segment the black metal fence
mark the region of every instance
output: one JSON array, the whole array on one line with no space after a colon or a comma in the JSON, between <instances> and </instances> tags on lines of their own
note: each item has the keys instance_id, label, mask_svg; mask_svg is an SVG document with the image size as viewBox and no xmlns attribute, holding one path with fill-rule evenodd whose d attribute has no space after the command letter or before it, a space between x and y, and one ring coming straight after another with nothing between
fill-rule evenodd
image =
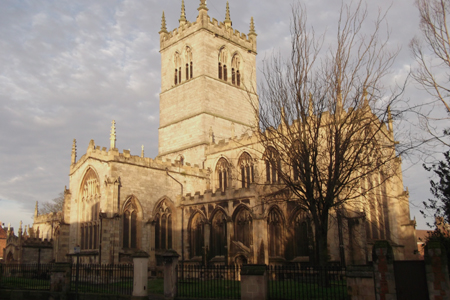
<instances>
[{"instance_id":1,"label":"black metal fence","mask_svg":"<svg viewBox=\"0 0 450 300\"><path fill-rule=\"evenodd\" d=\"M50 290L50 271L52 267L52 264L0 264L0 289L15 289L38 290Z\"/></svg>"},{"instance_id":2,"label":"black metal fence","mask_svg":"<svg viewBox=\"0 0 450 300\"><path fill-rule=\"evenodd\" d=\"M78 264L74 264L72 267L71 291L82 293L101 293L112 294L131 295L133 287L133 265L131 264L104 265L96 264Z\"/></svg>"},{"instance_id":3,"label":"black metal fence","mask_svg":"<svg viewBox=\"0 0 450 300\"><path fill-rule=\"evenodd\" d=\"M195 265L188 265L179 263L177 267L178 276L177 297L186 298L192 298L196 299L201 298L230 299L240 299L240 292L241 288L240 281L240 267L236 265L205 266Z\"/></svg>"},{"instance_id":4,"label":"black metal fence","mask_svg":"<svg viewBox=\"0 0 450 300\"><path fill-rule=\"evenodd\" d=\"M297 265L288 265L284 266L268 266L267 269L269 277L269 299L319 299L347 299L347 291L345 269L340 267L331 266L319 267L301 267Z\"/></svg>"}]
</instances>

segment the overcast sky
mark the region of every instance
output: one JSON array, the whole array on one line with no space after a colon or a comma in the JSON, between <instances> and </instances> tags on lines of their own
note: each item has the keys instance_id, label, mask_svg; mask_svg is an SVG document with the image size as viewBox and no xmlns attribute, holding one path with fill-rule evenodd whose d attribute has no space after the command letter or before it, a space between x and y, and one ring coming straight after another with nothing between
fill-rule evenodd
<instances>
[{"instance_id":1,"label":"overcast sky","mask_svg":"<svg viewBox=\"0 0 450 300\"><path fill-rule=\"evenodd\" d=\"M1 0L0 6L0 221L18 228L20 220L31 225L35 202L46 202L58 196L69 183L68 176L73 138L77 140L78 159L85 153L90 139L94 139L96 145L109 147L109 133L112 119L117 122L117 148L130 149L132 155L139 155L143 144L145 148L145 156L153 158L157 155L160 79L159 31L161 27L161 13L165 11L168 31L178 27L181 0L45 0ZM231 18L235 29L248 34L250 18L254 17L258 42L257 67L276 50L286 54L289 49L289 26L292 1L246 0L230 0ZM408 45L409 41L418 33L418 13L412 0L381 1L368 2L370 23L375 18L379 8L384 10L391 6L387 18L391 31L390 45L402 48L390 78L391 83L403 82L413 62ZM429 196L428 175L416 158L404 159L404 184L410 188L411 218L416 217L420 228L427 228L416 206ZM309 22L317 32L332 32L338 17L340 0L308 0L300 2L306 6ZM224 21L226 0L208 0L209 17ZM404 100L427 101L428 95L418 89L414 83L409 83ZM195 21L200 0L185 0L188 21Z\"/></svg>"}]
</instances>

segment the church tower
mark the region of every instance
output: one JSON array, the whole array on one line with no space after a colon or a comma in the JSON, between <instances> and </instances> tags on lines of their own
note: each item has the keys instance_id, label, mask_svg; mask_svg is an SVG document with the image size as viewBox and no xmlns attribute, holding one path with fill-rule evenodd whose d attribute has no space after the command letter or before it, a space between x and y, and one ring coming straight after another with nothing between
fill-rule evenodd
<instances>
[{"instance_id":1,"label":"church tower","mask_svg":"<svg viewBox=\"0 0 450 300\"><path fill-rule=\"evenodd\" d=\"M179 25L175 30L168 32L164 14L162 16L162 24L160 32L161 74L159 145L159 156L165 156L173 160L180 159L200 165L205 158L205 152L210 143L240 135L251 130L256 121L253 105L258 105L256 91L256 35L252 17L248 36L233 29L228 3L227 4L224 23L208 17L208 9L205 0L201 0L196 21L192 23L186 20L183 0Z\"/></svg>"}]
</instances>

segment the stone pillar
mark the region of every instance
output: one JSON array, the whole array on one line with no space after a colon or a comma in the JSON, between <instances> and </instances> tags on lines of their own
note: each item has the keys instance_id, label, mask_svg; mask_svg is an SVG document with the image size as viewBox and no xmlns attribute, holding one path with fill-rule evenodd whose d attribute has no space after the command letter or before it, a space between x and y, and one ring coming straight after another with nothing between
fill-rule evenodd
<instances>
[{"instance_id":1,"label":"stone pillar","mask_svg":"<svg viewBox=\"0 0 450 300\"><path fill-rule=\"evenodd\" d=\"M71 278L71 264L64 262L58 262L53 264L51 271L50 286L50 295L49 300L55 300L59 299L63 300L68 299L69 294L70 290Z\"/></svg>"},{"instance_id":2,"label":"stone pillar","mask_svg":"<svg viewBox=\"0 0 450 300\"><path fill-rule=\"evenodd\" d=\"M427 244L425 251L425 265L429 296L430 300L450 299L449 276L448 271L447 256L446 251L442 244L436 241L432 241Z\"/></svg>"},{"instance_id":3,"label":"stone pillar","mask_svg":"<svg viewBox=\"0 0 450 300\"><path fill-rule=\"evenodd\" d=\"M374 276L373 267L369 265L349 265L346 269L348 300L375 300Z\"/></svg>"},{"instance_id":4,"label":"stone pillar","mask_svg":"<svg viewBox=\"0 0 450 300\"><path fill-rule=\"evenodd\" d=\"M258 265L243 265L241 271L241 300L267 300L269 295L268 290L268 282L267 267L263 263Z\"/></svg>"},{"instance_id":5,"label":"stone pillar","mask_svg":"<svg viewBox=\"0 0 450 300\"><path fill-rule=\"evenodd\" d=\"M165 299L174 299L177 294L177 267L179 255L175 250L169 250L162 254L164 262L164 295Z\"/></svg>"},{"instance_id":6,"label":"stone pillar","mask_svg":"<svg viewBox=\"0 0 450 300\"><path fill-rule=\"evenodd\" d=\"M133 256L134 273L133 282L133 286L132 299L148 299L148 287L147 289L148 281L148 260L149 256L146 252L142 251L137 251Z\"/></svg>"},{"instance_id":7,"label":"stone pillar","mask_svg":"<svg viewBox=\"0 0 450 300\"><path fill-rule=\"evenodd\" d=\"M393 252L392 248L388 241L376 241L373 247L372 254L375 282L375 287L376 299L392 300L397 299L396 292L394 270L393 263L394 259Z\"/></svg>"}]
</instances>

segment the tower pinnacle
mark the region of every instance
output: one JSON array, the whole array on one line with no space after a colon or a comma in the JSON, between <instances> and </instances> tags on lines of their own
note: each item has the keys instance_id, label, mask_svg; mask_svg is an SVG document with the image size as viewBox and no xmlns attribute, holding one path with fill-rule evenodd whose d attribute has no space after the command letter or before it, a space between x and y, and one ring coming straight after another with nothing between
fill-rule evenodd
<instances>
[{"instance_id":1,"label":"tower pinnacle","mask_svg":"<svg viewBox=\"0 0 450 300\"><path fill-rule=\"evenodd\" d=\"M164 10L162 14L161 29L159 33L161 34L162 33L168 33L167 30L165 17Z\"/></svg>"},{"instance_id":2,"label":"tower pinnacle","mask_svg":"<svg viewBox=\"0 0 450 300\"><path fill-rule=\"evenodd\" d=\"M110 137L110 149L115 149L116 147L116 135L115 120L113 120L112 123Z\"/></svg>"},{"instance_id":3,"label":"tower pinnacle","mask_svg":"<svg viewBox=\"0 0 450 300\"><path fill-rule=\"evenodd\" d=\"M257 36L256 31L255 33L255 29L254 20L252 16L251 18L250 27L249 36L252 35Z\"/></svg>"},{"instance_id":4,"label":"tower pinnacle","mask_svg":"<svg viewBox=\"0 0 450 300\"><path fill-rule=\"evenodd\" d=\"M71 164L75 164L76 162L76 154L77 156L76 147L76 138L75 140L74 138L72 147L71 160Z\"/></svg>"},{"instance_id":5,"label":"tower pinnacle","mask_svg":"<svg viewBox=\"0 0 450 300\"><path fill-rule=\"evenodd\" d=\"M200 5L198 9L198 11L199 11L203 10L208 11L208 9L206 5L206 0L200 0Z\"/></svg>"},{"instance_id":6,"label":"tower pinnacle","mask_svg":"<svg viewBox=\"0 0 450 300\"><path fill-rule=\"evenodd\" d=\"M181 13L180 19L179 20L180 26L185 25L187 22L185 12L185 7L184 0L182 0Z\"/></svg>"},{"instance_id":7,"label":"tower pinnacle","mask_svg":"<svg viewBox=\"0 0 450 300\"><path fill-rule=\"evenodd\" d=\"M226 14L224 23L226 27L230 27L232 26L232 22L230 18L230 14L229 3L227 0L226 9Z\"/></svg>"}]
</instances>

